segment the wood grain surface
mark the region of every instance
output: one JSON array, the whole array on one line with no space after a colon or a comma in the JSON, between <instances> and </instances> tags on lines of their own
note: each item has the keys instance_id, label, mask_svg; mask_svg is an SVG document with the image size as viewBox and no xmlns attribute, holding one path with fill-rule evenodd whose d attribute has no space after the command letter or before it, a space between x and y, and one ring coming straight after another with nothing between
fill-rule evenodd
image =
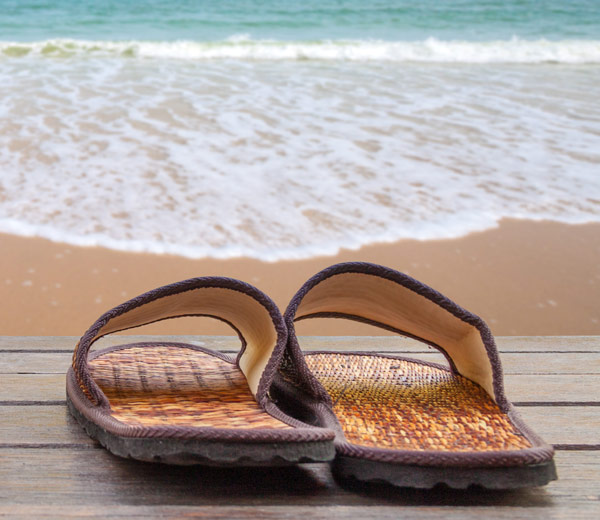
<instances>
[{"instance_id":1,"label":"wood grain surface","mask_svg":"<svg viewBox=\"0 0 600 520\"><path fill-rule=\"evenodd\" d=\"M335 483L327 464L311 464L288 468L236 469L170 467L116 458L90 439L68 413L65 404L65 374L77 337L0 337L0 517L13 518L300 518L476 518L600 518L600 337L496 338L504 368L507 393L529 425L555 447L559 480L543 488L506 492L448 490L416 491L383 486ZM332 338L301 338L304 350L362 351L402 353L414 358L433 360L440 358L436 352L409 339L388 337ZM147 340L189 342L233 353L240 347L236 338L179 336L154 337L114 335L101 341L103 346Z\"/></svg>"}]
</instances>

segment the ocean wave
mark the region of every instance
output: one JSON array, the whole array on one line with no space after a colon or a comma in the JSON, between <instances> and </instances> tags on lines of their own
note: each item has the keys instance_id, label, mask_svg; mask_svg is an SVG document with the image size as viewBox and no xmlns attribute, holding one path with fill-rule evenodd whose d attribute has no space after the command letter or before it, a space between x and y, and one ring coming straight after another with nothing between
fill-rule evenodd
<instances>
[{"instance_id":1,"label":"ocean wave","mask_svg":"<svg viewBox=\"0 0 600 520\"><path fill-rule=\"evenodd\" d=\"M0 231L19 235L38 236L76 245L96 245L121 250L219 258L245 256L269 261L326 255L372 243L409 238L423 240L450 238L493 227L502 217L600 223L600 108L596 97L600 67L572 66L383 66L381 62L328 66L320 63L226 60L187 62L176 61L41 59L4 60L0 65L0 85L4 86L0 108Z\"/></svg>"},{"instance_id":2,"label":"ocean wave","mask_svg":"<svg viewBox=\"0 0 600 520\"><path fill-rule=\"evenodd\" d=\"M526 40L515 38L508 40L486 41L446 41L430 38L420 41L338 40L304 41L253 40L245 35L235 35L225 40L211 42L189 41L97 41L66 39L55 39L32 42L0 42L0 57L5 59L31 57L65 58L78 57L154 58L188 60L221 60L225 59L290 61L305 60L458 63L545 63L590 64L600 63L600 40Z\"/></svg>"},{"instance_id":3,"label":"ocean wave","mask_svg":"<svg viewBox=\"0 0 600 520\"><path fill-rule=\"evenodd\" d=\"M204 259L226 260L237 258L249 258L267 262L313 259L319 257L335 256L344 250L355 251L367 246L389 244L404 240L428 241L433 240L444 240L461 238L473 233L496 229L502 221L508 219L535 222L551 222L574 225L598 223L600 219L589 216L569 217L562 218L547 214L499 215L482 219L471 214L460 214L419 225L407 226L403 229L392 229L374 234L366 229L351 236L345 236L299 245L239 244L224 244L220 246L194 245L168 241L135 239L117 239L105 233L94 233L82 234L51 225L35 224L15 219L0 219L0 232L17 236L31 238L40 238L77 247L99 247L116 251L162 255L171 255L195 260Z\"/></svg>"}]
</instances>

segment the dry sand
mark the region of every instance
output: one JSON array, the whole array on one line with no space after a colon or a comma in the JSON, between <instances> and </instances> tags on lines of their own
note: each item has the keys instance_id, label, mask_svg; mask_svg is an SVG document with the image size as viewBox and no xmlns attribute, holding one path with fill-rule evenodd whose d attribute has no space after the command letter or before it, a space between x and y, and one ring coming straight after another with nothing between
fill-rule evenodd
<instances>
[{"instance_id":1,"label":"dry sand","mask_svg":"<svg viewBox=\"0 0 600 520\"><path fill-rule=\"evenodd\" d=\"M486 320L496 335L600 335L600 224L574 226L556 223L506 220L496 229L470 235L460 239L422 242L409 240L387 245L370 246L357 251L344 251L335 257L323 257L310 260L267 263L249 259L215 260L192 260L169 256L123 253L97 248L80 248L39 239L0 235L0 335L81 335L100 314L119 303L157 286L195 276L222 275L243 279L268 293L283 310L288 301L304 281L320 269L336 262L360 260L384 264L402 271L430 285ZM226 326L209 319L182 318L137 329L138 333L231 334ZM341 320L308 320L299 324L299 332L306 334L381 334L385 331Z\"/></svg>"}]
</instances>

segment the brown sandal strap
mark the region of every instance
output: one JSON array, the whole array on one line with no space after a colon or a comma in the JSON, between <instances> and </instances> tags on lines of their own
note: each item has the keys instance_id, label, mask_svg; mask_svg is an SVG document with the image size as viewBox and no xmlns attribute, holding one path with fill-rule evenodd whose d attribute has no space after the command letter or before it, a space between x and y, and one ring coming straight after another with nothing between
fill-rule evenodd
<instances>
[{"instance_id":1,"label":"brown sandal strap","mask_svg":"<svg viewBox=\"0 0 600 520\"><path fill-rule=\"evenodd\" d=\"M227 322L238 334L242 342L242 348L236 362L247 379L250 389L258 402L262 403L266 396L284 351L287 338L287 330L277 306L269 297L251 285L235 279L220 277L202 277L182 281L155 289L134 298L106 312L92 325L79 341L74 352L72 366L81 390L95 405L108 406L108 401L91 376L88 364L88 353L95 341L108 334L133 328L171 318L193 316L208 316Z\"/></svg>"},{"instance_id":2,"label":"brown sandal strap","mask_svg":"<svg viewBox=\"0 0 600 520\"><path fill-rule=\"evenodd\" d=\"M304 284L291 301L284 315L289 334L289 355L300 364L299 346L295 338L294 321L318 317L335 317L364 322L414 338L433 346L444 353L454 371L479 384L503 409L509 406L503 391L502 370L493 336L484 321L433 289L407 275L381 265L358 262L335 264L319 272Z\"/></svg>"}]
</instances>

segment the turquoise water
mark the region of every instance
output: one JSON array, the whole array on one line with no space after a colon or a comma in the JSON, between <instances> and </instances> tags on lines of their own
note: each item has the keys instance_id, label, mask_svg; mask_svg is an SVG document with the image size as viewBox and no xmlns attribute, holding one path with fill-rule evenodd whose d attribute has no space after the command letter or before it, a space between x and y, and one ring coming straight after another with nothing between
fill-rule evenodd
<instances>
[{"instance_id":1,"label":"turquoise water","mask_svg":"<svg viewBox=\"0 0 600 520\"><path fill-rule=\"evenodd\" d=\"M340 249L407 238L427 240L454 237L496 226L501 218L544 219L573 223L600 221L600 0L408 1L307 0L299 1L0 0L0 232L43 237L78 245L99 245L120 250L222 258L246 256L268 260L334 254Z\"/></svg>"},{"instance_id":2,"label":"turquoise water","mask_svg":"<svg viewBox=\"0 0 600 520\"><path fill-rule=\"evenodd\" d=\"M376 0L369 1L359 0L174 0L167 2L163 0L0 0L0 40L31 41L59 38L114 40L132 39L137 40L170 41L180 39L199 41L221 40L237 34L247 34L253 39L301 40L342 39L420 40L426 38L470 40L501 40L515 37L523 39L600 39L600 2L596 0Z\"/></svg>"}]
</instances>

